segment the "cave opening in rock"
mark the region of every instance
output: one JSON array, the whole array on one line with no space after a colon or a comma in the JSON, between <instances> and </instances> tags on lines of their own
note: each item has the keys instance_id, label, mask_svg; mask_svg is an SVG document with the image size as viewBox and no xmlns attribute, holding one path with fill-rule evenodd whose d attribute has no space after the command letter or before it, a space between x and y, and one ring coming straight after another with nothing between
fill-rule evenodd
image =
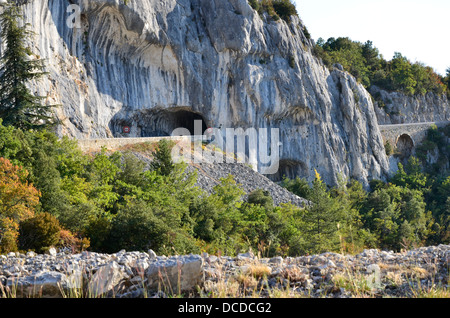
<instances>
[{"instance_id":1,"label":"cave opening in rock","mask_svg":"<svg viewBox=\"0 0 450 318\"><path fill-rule=\"evenodd\" d=\"M399 153L401 158L408 158L412 155L414 148L414 142L411 137L407 134L403 134L397 139L396 148L397 152Z\"/></svg>"},{"instance_id":2,"label":"cave opening in rock","mask_svg":"<svg viewBox=\"0 0 450 318\"><path fill-rule=\"evenodd\" d=\"M307 167L305 163L301 161L285 159L281 159L279 163L279 168L277 173L270 175L266 175L269 179L275 182L281 182L284 178L293 179L297 177L306 177L307 173Z\"/></svg>"},{"instance_id":3,"label":"cave opening in rock","mask_svg":"<svg viewBox=\"0 0 450 318\"><path fill-rule=\"evenodd\" d=\"M122 120L117 119L113 125L116 132L122 132L124 125L132 127L131 131L135 136L142 137L162 137L171 136L175 129L184 128L186 132L186 135L202 135L209 128L206 120L202 114L193 111L189 108L185 107L174 107L176 108L158 109L146 110L135 113L131 116L127 116L126 120L120 119ZM195 126L197 123L197 132Z\"/></svg>"},{"instance_id":4,"label":"cave opening in rock","mask_svg":"<svg viewBox=\"0 0 450 318\"><path fill-rule=\"evenodd\" d=\"M151 119L152 123L142 127L142 133L143 137L162 136L171 136L174 130L180 128L188 129L190 135L194 135L203 134L208 127L206 121L202 115L198 113L183 109L177 109L175 110L159 111L153 115ZM196 121L198 122L198 127L196 132L195 125ZM151 128L149 130L145 127Z\"/></svg>"}]
</instances>

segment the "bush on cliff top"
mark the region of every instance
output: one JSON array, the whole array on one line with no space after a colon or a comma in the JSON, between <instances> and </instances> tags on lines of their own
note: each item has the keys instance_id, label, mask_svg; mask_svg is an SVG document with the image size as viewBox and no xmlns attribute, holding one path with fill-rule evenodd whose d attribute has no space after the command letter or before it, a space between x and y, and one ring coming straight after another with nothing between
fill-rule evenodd
<instances>
[{"instance_id":1,"label":"bush on cliff top","mask_svg":"<svg viewBox=\"0 0 450 318\"><path fill-rule=\"evenodd\" d=\"M400 53L396 53L390 61L385 60L370 40L364 43L357 42L345 37L330 38L326 41L319 37L314 52L324 63L324 64L330 68L336 63L341 64L345 70L351 74L356 78L367 88L374 85L389 91L399 91L409 95L424 95L429 92L440 95L449 91L445 84L448 79L436 74L432 68L427 66L420 62L412 63Z\"/></svg>"},{"instance_id":2,"label":"bush on cliff top","mask_svg":"<svg viewBox=\"0 0 450 318\"><path fill-rule=\"evenodd\" d=\"M263 1L255 0L249 0L250 6L254 9L260 14L267 13L275 20L279 20L280 18L284 20L289 23L292 19L290 17L294 15L298 17L298 14L295 5L289 0L261 0Z\"/></svg>"}]
</instances>

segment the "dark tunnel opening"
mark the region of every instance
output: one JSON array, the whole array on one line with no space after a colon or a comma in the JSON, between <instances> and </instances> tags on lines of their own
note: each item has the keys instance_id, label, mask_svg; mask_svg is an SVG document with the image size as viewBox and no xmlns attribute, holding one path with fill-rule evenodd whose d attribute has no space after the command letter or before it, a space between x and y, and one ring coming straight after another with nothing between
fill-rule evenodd
<instances>
[{"instance_id":1,"label":"dark tunnel opening","mask_svg":"<svg viewBox=\"0 0 450 318\"><path fill-rule=\"evenodd\" d=\"M411 137L407 134L402 134L398 139L396 145L397 152L398 152L401 159L406 159L410 157L413 153L414 149L414 142Z\"/></svg>"},{"instance_id":2,"label":"dark tunnel opening","mask_svg":"<svg viewBox=\"0 0 450 318\"><path fill-rule=\"evenodd\" d=\"M194 112L187 108L175 107L177 108L161 109L156 109L141 111L130 116L126 119L115 119L112 125L116 133L118 132L122 134L123 130L123 127L132 127L131 131L133 135L140 137L161 137L172 136L173 131L179 128L184 128L186 132L182 135L202 135L209 128L206 120L200 113Z\"/></svg>"},{"instance_id":3,"label":"dark tunnel opening","mask_svg":"<svg viewBox=\"0 0 450 318\"><path fill-rule=\"evenodd\" d=\"M285 178L291 179L295 179L297 176L301 177L305 177L307 174L307 167L305 163L296 160L282 159L279 163L279 168L277 174L267 175L265 176L274 182L281 182Z\"/></svg>"}]
</instances>

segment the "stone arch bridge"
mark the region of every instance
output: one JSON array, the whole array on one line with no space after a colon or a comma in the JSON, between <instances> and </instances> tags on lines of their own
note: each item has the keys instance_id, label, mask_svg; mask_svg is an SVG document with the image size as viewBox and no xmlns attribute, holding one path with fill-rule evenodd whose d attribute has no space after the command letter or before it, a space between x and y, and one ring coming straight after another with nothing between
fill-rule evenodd
<instances>
[{"instance_id":1,"label":"stone arch bridge","mask_svg":"<svg viewBox=\"0 0 450 318\"><path fill-rule=\"evenodd\" d=\"M381 125L379 127L385 143L389 141L392 146L397 148L397 150L405 155L410 155L415 148L425 139L428 130L434 125L438 127L443 127L450 124L450 122L428 122L424 123L413 123L403 124Z\"/></svg>"}]
</instances>

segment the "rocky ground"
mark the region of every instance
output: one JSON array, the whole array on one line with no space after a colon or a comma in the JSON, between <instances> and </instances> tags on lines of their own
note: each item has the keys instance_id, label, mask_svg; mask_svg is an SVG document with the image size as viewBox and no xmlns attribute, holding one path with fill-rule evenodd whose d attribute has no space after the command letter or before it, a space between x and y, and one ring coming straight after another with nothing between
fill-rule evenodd
<instances>
[{"instance_id":1,"label":"rocky ground","mask_svg":"<svg viewBox=\"0 0 450 318\"><path fill-rule=\"evenodd\" d=\"M307 202L306 200L297 196L254 170L246 164L231 163L213 164L202 163L200 164L194 164L189 167L190 170L196 169L198 173L197 185L211 194L214 186L216 186L221 178L225 178L229 175L233 175L235 181L243 189L246 194L248 194L255 190L260 189L268 191L273 199L275 205L279 205L283 203L291 203L298 206L304 206Z\"/></svg>"},{"instance_id":2,"label":"rocky ground","mask_svg":"<svg viewBox=\"0 0 450 318\"><path fill-rule=\"evenodd\" d=\"M12 253L0 256L0 297L85 298L97 297L124 298L166 297L180 295L186 298L202 297L239 298L250 296L263 298L322 297L426 297L432 295L438 297L449 297L449 277L450 245L440 245L431 247L424 247L400 253L370 249L356 255L344 255L333 253L326 253L312 256L263 258L254 256L251 252L234 257L209 255L157 256L151 250L146 253L121 251L114 254L103 254L88 252L72 254L67 251L50 250L48 254L40 255L30 252L26 254Z\"/></svg>"}]
</instances>

